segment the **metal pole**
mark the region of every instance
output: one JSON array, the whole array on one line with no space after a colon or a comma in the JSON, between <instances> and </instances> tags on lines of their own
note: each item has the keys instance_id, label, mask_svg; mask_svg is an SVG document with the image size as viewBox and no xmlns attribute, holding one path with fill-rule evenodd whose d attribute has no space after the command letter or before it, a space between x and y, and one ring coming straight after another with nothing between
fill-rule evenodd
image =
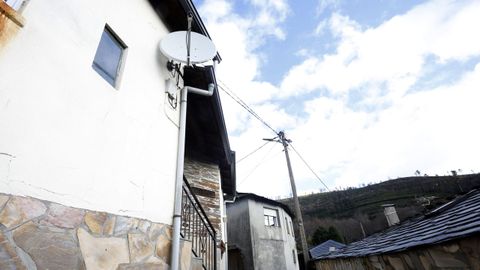
<instances>
[{"instance_id":1,"label":"metal pole","mask_svg":"<svg viewBox=\"0 0 480 270\"><path fill-rule=\"evenodd\" d=\"M307 268L307 264L310 258L309 253L305 232L303 224L303 220L301 212L297 195L295 182L288 152L288 144L289 140L286 139L283 131L278 133L279 139L281 141L284 148L287 164L292 191L294 201L296 218L300 234L305 269Z\"/></svg>"},{"instance_id":2,"label":"metal pole","mask_svg":"<svg viewBox=\"0 0 480 270\"><path fill-rule=\"evenodd\" d=\"M190 11L187 15L187 41L186 45L187 49L187 66L190 66L190 56L191 38L191 26L193 18L192 12L191 14Z\"/></svg>"},{"instance_id":3,"label":"metal pole","mask_svg":"<svg viewBox=\"0 0 480 270\"><path fill-rule=\"evenodd\" d=\"M174 205L171 254L171 270L176 270L180 269L180 233L181 225L182 203L182 194L183 176L184 166L185 144L186 125L187 103L188 92L205 96L212 96L214 89L214 84L208 84L208 90L187 86L181 89L180 112L178 140L177 157L177 163L175 184Z\"/></svg>"},{"instance_id":4,"label":"metal pole","mask_svg":"<svg viewBox=\"0 0 480 270\"><path fill-rule=\"evenodd\" d=\"M183 179L184 164L185 142L186 124L187 102L188 88L184 87L181 91L180 110L179 130L178 137L177 160L175 190L173 223L171 262L171 270L179 270L180 254L180 240L181 218L182 189Z\"/></svg>"}]
</instances>

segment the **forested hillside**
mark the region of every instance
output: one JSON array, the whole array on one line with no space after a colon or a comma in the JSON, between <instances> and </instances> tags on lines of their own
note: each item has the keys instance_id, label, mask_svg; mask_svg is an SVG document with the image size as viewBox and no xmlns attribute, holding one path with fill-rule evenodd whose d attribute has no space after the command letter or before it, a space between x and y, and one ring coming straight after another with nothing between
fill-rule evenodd
<instances>
[{"instance_id":1,"label":"forested hillside","mask_svg":"<svg viewBox=\"0 0 480 270\"><path fill-rule=\"evenodd\" d=\"M320 227L327 229L331 227L335 228L346 243L358 240L363 238L362 225L366 236L383 230L388 227L381 204L395 203L397 212L401 221L421 214L452 199L456 196L467 192L474 188L480 187L480 174L470 174L468 175L436 176L421 176L401 178L359 188L351 188L344 190L313 194L299 198L306 230L307 238L311 238L314 232ZM288 205L294 210L292 199L285 199L280 201Z\"/></svg>"}]
</instances>

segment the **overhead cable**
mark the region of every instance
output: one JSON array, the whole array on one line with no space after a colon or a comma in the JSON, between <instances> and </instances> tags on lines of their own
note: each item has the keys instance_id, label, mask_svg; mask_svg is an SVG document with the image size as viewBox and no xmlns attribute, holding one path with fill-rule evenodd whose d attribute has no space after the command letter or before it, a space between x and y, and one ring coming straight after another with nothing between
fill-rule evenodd
<instances>
[{"instance_id":1,"label":"overhead cable","mask_svg":"<svg viewBox=\"0 0 480 270\"><path fill-rule=\"evenodd\" d=\"M311 167L300 154L295 148L292 144L291 141L289 144L292 148L294 151L307 167L315 176L323 185L328 190L326 191L330 191L330 190L326 184L323 181L315 172Z\"/></svg>"},{"instance_id":2,"label":"overhead cable","mask_svg":"<svg viewBox=\"0 0 480 270\"><path fill-rule=\"evenodd\" d=\"M220 80L217 81L220 82L216 85L222 90L231 98L258 120L277 135L280 133L273 128L264 120L249 106L224 83ZM305 160L298 152L291 143L291 141L288 141L289 144L302 161L307 167L314 175L323 185L328 190L326 191L331 191L328 187ZM236 162L238 163L263 147L270 141L275 141L275 137L274 139L268 139L266 143L238 161ZM239 184L239 185L243 183L256 169L259 165L266 160L262 160Z\"/></svg>"},{"instance_id":3,"label":"overhead cable","mask_svg":"<svg viewBox=\"0 0 480 270\"><path fill-rule=\"evenodd\" d=\"M257 163L252 170L248 173L246 177L242 179L242 181L238 184L239 186L245 182L253 173L257 168L268 160L270 160L272 157L277 155L278 153L275 154L269 157L268 156L272 151L274 148L276 144L272 144L272 146L267 153L262 159L262 160ZM280 151L279 153L281 153Z\"/></svg>"},{"instance_id":4,"label":"overhead cable","mask_svg":"<svg viewBox=\"0 0 480 270\"><path fill-rule=\"evenodd\" d=\"M253 151L243 157L236 162L236 164L240 163L243 160L247 158L253 154L258 151L265 146L265 145L269 143L269 141L268 141Z\"/></svg>"},{"instance_id":5,"label":"overhead cable","mask_svg":"<svg viewBox=\"0 0 480 270\"><path fill-rule=\"evenodd\" d=\"M239 97L222 82L223 81L218 80L219 84L217 84L221 90L222 90L236 102L248 112L257 119L268 128L274 132L275 134L279 133L264 120L249 106Z\"/></svg>"}]
</instances>

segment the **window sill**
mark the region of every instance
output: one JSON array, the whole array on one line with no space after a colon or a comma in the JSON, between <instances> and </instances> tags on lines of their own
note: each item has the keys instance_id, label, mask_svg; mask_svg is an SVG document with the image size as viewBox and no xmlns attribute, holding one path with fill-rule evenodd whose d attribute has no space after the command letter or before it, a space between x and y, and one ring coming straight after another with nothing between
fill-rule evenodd
<instances>
[{"instance_id":1,"label":"window sill","mask_svg":"<svg viewBox=\"0 0 480 270\"><path fill-rule=\"evenodd\" d=\"M2 0L0 0L0 13L8 18L19 26L22 27L25 25L25 21L24 17L17 12L17 11L12 8Z\"/></svg>"}]
</instances>

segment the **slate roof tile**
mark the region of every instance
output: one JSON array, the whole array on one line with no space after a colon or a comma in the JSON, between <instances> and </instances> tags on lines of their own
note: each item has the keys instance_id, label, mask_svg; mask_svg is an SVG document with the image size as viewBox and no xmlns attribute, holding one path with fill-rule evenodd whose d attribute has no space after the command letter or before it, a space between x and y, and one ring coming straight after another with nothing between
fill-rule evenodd
<instances>
[{"instance_id":1,"label":"slate roof tile","mask_svg":"<svg viewBox=\"0 0 480 270\"><path fill-rule=\"evenodd\" d=\"M473 190L468 193L451 201L428 213L423 216L412 219L390 228L385 231L370 236L362 240L350 244L334 252L327 253L312 257L316 259L328 259L354 257L362 257L372 255L402 251L410 248L427 245L431 245L480 233L480 190Z\"/></svg>"}]
</instances>

